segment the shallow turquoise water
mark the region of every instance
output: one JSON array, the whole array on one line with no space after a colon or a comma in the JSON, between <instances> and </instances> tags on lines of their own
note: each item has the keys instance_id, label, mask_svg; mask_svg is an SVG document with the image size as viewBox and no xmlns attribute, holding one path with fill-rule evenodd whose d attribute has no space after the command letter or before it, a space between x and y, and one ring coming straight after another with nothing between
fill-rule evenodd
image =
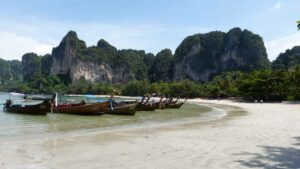
<instances>
[{"instance_id":1,"label":"shallow turquoise water","mask_svg":"<svg viewBox=\"0 0 300 169\"><path fill-rule=\"evenodd\" d=\"M172 121L180 119L195 117L201 117L202 114L211 110L210 108L193 104L186 103L181 109L173 109L157 110L153 112L137 112L135 116L121 116L113 115L91 116L82 116L59 114L47 114L47 116L37 116L8 113L3 112L3 105L0 106L0 138L11 136L21 135L28 134L35 134L49 132L56 132L76 130L80 129L95 128L102 128L118 126L127 125L138 125L148 123L160 123ZM0 93L0 103L4 103L9 96L7 93Z\"/></svg>"}]
</instances>

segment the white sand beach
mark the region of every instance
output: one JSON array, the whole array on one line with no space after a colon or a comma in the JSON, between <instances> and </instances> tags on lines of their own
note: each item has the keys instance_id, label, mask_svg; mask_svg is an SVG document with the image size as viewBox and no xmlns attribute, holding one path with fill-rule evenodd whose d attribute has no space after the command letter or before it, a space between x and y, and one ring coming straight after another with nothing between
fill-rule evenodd
<instances>
[{"instance_id":1,"label":"white sand beach","mask_svg":"<svg viewBox=\"0 0 300 169\"><path fill-rule=\"evenodd\" d=\"M7 169L109 169L122 169L126 168L131 169L180 169L184 168L193 169L206 168L204 169L225 168L237 169L240 168L288 168L293 169L300 168L300 104L268 103L261 104L247 103L239 103L226 100L222 101L194 99L189 101L220 108L224 106L214 105L216 104L240 107L248 113L239 113L239 109L223 119L210 122L200 123L195 122L186 124L156 126L144 128L131 128L106 132L94 130L85 132L73 132L52 137L51 135L34 139L28 138L24 140L18 140L2 142L0 146L0 169ZM228 111L230 108L224 107Z\"/></svg>"}]
</instances>

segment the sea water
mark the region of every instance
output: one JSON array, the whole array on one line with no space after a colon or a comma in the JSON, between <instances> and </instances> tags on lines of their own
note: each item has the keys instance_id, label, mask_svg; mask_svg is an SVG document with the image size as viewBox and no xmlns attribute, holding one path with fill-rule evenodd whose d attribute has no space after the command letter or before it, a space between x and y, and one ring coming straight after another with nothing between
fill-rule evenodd
<instances>
[{"instance_id":1,"label":"sea water","mask_svg":"<svg viewBox=\"0 0 300 169\"><path fill-rule=\"evenodd\" d=\"M138 126L152 124L157 124L195 119L198 121L205 120L212 120L216 118L224 115L224 113L216 111L212 111L212 108L195 104L186 103L179 109L168 109L152 111L138 111L135 116L108 115L92 116L84 116L61 114L53 114L49 113L45 116L40 116L28 115L9 113L3 112L3 103L11 96L7 93L0 93L0 138L13 137L23 135L33 135L45 133L65 132L77 130L97 128L102 129L114 127L131 126ZM75 100L79 100L75 96Z\"/></svg>"}]
</instances>

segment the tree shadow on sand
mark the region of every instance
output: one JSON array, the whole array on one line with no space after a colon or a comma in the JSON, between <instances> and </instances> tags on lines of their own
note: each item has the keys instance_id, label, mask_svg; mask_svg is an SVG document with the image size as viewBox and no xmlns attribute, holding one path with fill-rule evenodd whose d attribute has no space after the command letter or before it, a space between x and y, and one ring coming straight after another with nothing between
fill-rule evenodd
<instances>
[{"instance_id":1,"label":"tree shadow on sand","mask_svg":"<svg viewBox=\"0 0 300 169\"><path fill-rule=\"evenodd\" d=\"M297 143L293 144L291 147L287 147L265 146L260 146L263 150L263 154L245 152L243 153L237 154L235 155L240 155L253 156L250 160L246 161L247 160L241 160L235 161L240 163L244 166L251 168L275 169L300 169L300 151L299 147L296 146L300 146L300 137L295 137Z\"/></svg>"}]
</instances>

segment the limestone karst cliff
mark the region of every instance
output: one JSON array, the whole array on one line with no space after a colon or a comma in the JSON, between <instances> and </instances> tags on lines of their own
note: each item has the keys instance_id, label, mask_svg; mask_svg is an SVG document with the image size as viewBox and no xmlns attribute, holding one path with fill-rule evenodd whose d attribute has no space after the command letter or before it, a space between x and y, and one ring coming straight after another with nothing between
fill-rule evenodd
<instances>
[{"instance_id":1,"label":"limestone karst cliff","mask_svg":"<svg viewBox=\"0 0 300 169\"><path fill-rule=\"evenodd\" d=\"M185 79L189 79L195 81L208 81L222 72L229 71L238 71L249 72L253 70L264 69L269 67L269 62L263 40L260 36L253 33L247 30L242 31L240 28L234 28L227 33L216 31L205 34L197 34L186 38L179 46L176 50L175 55L173 79L177 81Z\"/></svg>"},{"instance_id":2,"label":"limestone karst cliff","mask_svg":"<svg viewBox=\"0 0 300 169\"><path fill-rule=\"evenodd\" d=\"M75 31L68 32L57 47L53 48L52 53L44 56L38 56L32 53L24 54L22 64L13 64L10 66L3 60L3 67L9 67L12 71L7 73L2 73L1 80L6 79L13 79L10 77L18 77L20 80L20 73L13 76L3 76L9 74L13 74L13 69L17 72L22 69L23 81L29 81L39 75L53 75L58 76L65 84L76 83L80 81L99 82L109 84L121 84L126 83L131 80L148 80L151 82L163 81L167 82L172 81L178 81L188 79L193 81L202 82L209 81L215 76L223 72L230 71L239 71L248 72L256 70L269 68L270 64L267 55L263 40L260 36L249 31L235 28L226 33L218 31L211 32L204 34L195 34L184 39L178 47L173 55L171 50L165 49L160 52L156 56L141 50L126 49L119 50L101 38L95 46L87 47L84 41L79 39Z\"/></svg>"},{"instance_id":3,"label":"limestone karst cliff","mask_svg":"<svg viewBox=\"0 0 300 169\"><path fill-rule=\"evenodd\" d=\"M71 83L75 83L80 80L84 80L92 82L113 83L124 83L134 79L142 80L148 78L147 75L148 67L143 60L154 60L154 56L147 54L143 51L133 50L118 50L107 42L102 39L97 43L97 46L87 47L86 46L84 41L80 40L75 32L71 31L63 38L59 46L53 49L51 57L47 56L48 58L44 60L45 65L42 66L45 73L52 75L57 75L62 78L67 82Z\"/></svg>"},{"instance_id":4,"label":"limestone karst cliff","mask_svg":"<svg viewBox=\"0 0 300 169\"><path fill-rule=\"evenodd\" d=\"M298 65L300 64L300 46L296 46L291 49L287 49L285 52L281 53L280 54L272 63L272 68L275 69L280 69L287 70L293 68Z\"/></svg>"}]
</instances>

